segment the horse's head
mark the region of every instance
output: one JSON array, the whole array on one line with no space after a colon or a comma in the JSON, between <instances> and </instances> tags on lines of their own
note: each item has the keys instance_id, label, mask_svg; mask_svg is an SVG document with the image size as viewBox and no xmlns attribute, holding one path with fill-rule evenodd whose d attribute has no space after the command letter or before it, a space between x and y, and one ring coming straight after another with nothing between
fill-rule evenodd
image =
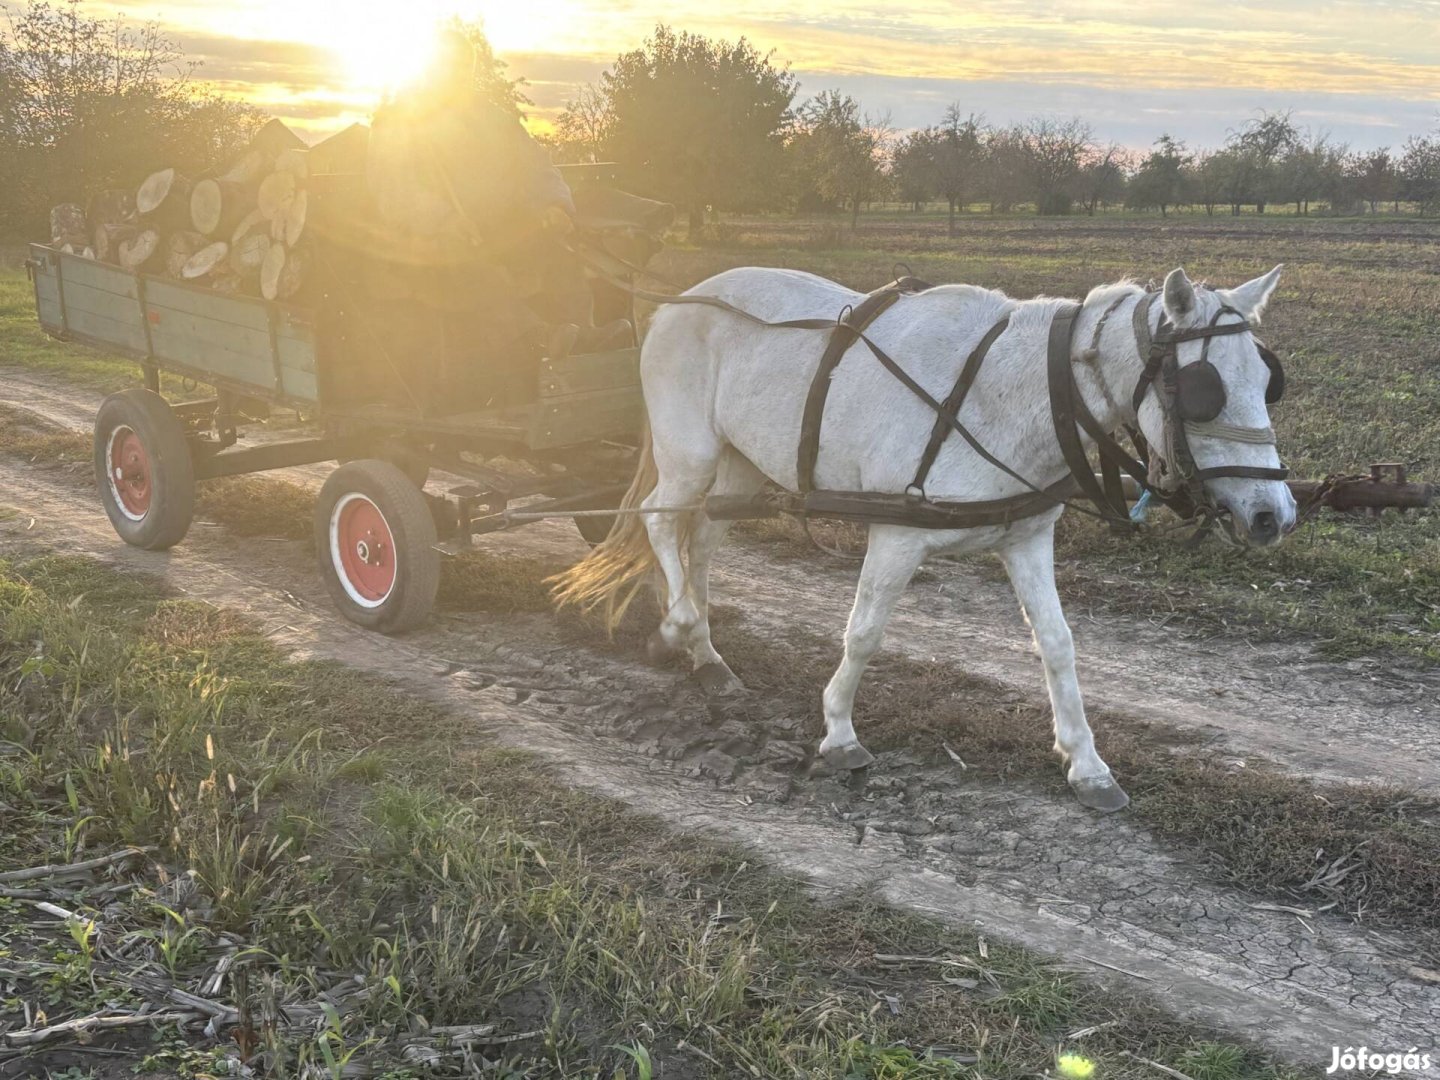
<instances>
[{"instance_id":1,"label":"horse's head","mask_svg":"<svg viewBox=\"0 0 1440 1080\"><path fill-rule=\"evenodd\" d=\"M1253 333L1278 282L1281 266L1234 289L1196 288L1181 267L1167 275L1162 294L1164 317L1156 339L1172 339L1174 355L1160 373L1160 394L1150 395L1139 413L1141 426L1152 446L1160 449L1171 485L1190 477L1191 488L1232 513L1238 533L1257 546L1275 543L1295 525L1297 511L1274 442L1268 410L1283 388L1283 373L1276 358L1257 342Z\"/></svg>"}]
</instances>

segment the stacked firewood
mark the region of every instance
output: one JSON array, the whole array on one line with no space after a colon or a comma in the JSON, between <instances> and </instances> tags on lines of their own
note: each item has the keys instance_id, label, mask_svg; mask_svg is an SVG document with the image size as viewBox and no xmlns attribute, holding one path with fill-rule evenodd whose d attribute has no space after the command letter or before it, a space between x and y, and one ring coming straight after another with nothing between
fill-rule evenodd
<instances>
[{"instance_id":1,"label":"stacked firewood","mask_svg":"<svg viewBox=\"0 0 1440 1080\"><path fill-rule=\"evenodd\" d=\"M100 192L84 207L67 203L51 209L52 243L54 247L124 268L205 285L222 292L285 300L295 297L304 284L307 256L304 243L309 201L306 185L313 151L283 123L273 119L261 128L243 153L225 167L193 179L170 167L149 175L134 193L118 190Z\"/></svg>"}]
</instances>

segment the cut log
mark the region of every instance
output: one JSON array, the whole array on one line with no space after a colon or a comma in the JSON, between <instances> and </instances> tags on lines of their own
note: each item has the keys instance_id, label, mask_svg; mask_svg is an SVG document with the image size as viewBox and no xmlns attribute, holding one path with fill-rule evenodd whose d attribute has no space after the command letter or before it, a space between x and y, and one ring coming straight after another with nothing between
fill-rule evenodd
<instances>
[{"instance_id":1,"label":"cut log","mask_svg":"<svg viewBox=\"0 0 1440 1080\"><path fill-rule=\"evenodd\" d=\"M275 160L275 170L293 173L298 181L303 181L308 175L308 149L301 148L282 151Z\"/></svg>"},{"instance_id":2,"label":"cut log","mask_svg":"<svg viewBox=\"0 0 1440 1080\"><path fill-rule=\"evenodd\" d=\"M346 173L358 174L364 172L369 139L369 128L365 125L357 123L311 147L307 157L307 171L310 176L325 174Z\"/></svg>"},{"instance_id":3,"label":"cut log","mask_svg":"<svg viewBox=\"0 0 1440 1080\"><path fill-rule=\"evenodd\" d=\"M51 239L52 245L63 249L67 244L76 251L90 245L90 231L87 224L85 211L78 204L68 203L54 206L50 213Z\"/></svg>"},{"instance_id":4,"label":"cut log","mask_svg":"<svg viewBox=\"0 0 1440 1080\"><path fill-rule=\"evenodd\" d=\"M306 283L306 268L308 264L309 256L304 250L288 250L279 279L277 294L279 300L289 300L297 296Z\"/></svg>"},{"instance_id":5,"label":"cut log","mask_svg":"<svg viewBox=\"0 0 1440 1080\"><path fill-rule=\"evenodd\" d=\"M210 242L203 234L191 231L182 231L169 235L164 244L165 254L165 272L172 277L181 277L184 268L190 257L203 248Z\"/></svg>"},{"instance_id":6,"label":"cut log","mask_svg":"<svg viewBox=\"0 0 1440 1080\"><path fill-rule=\"evenodd\" d=\"M198 250L185 261L180 276L186 280L198 280L211 275L225 260L229 251L229 244L223 241L217 241L208 244Z\"/></svg>"},{"instance_id":7,"label":"cut log","mask_svg":"<svg viewBox=\"0 0 1440 1080\"><path fill-rule=\"evenodd\" d=\"M93 248L96 258L102 262L118 264L120 243L131 238L137 233L137 227L129 224L101 224L95 228L93 239Z\"/></svg>"},{"instance_id":8,"label":"cut log","mask_svg":"<svg viewBox=\"0 0 1440 1080\"><path fill-rule=\"evenodd\" d=\"M158 229L148 227L136 231L134 235L121 241L118 246L118 259L120 267L132 271L141 271L149 268L152 260L157 260L157 255L161 250L161 235Z\"/></svg>"},{"instance_id":9,"label":"cut log","mask_svg":"<svg viewBox=\"0 0 1440 1080\"><path fill-rule=\"evenodd\" d=\"M306 191L302 189L296 193L284 215L284 241L288 247L294 247L300 239L305 229L308 209L308 196Z\"/></svg>"},{"instance_id":10,"label":"cut log","mask_svg":"<svg viewBox=\"0 0 1440 1080\"><path fill-rule=\"evenodd\" d=\"M281 243L273 243L261 264L259 282L261 295L264 299L273 301L279 298L281 281L288 256L287 248Z\"/></svg>"},{"instance_id":11,"label":"cut log","mask_svg":"<svg viewBox=\"0 0 1440 1080\"><path fill-rule=\"evenodd\" d=\"M152 174L142 183L135 197L136 211L142 216L163 229L188 229L190 222L190 194L194 184L187 178L171 167Z\"/></svg>"},{"instance_id":12,"label":"cut log","mask_svg":"<svg viewBox=\"0 0 1440 1080\"><path fill-rule=\"evenodd\" d=\"M297 297L307 280L305 270L310 263L310 253L302 251L285 251L285 265L279 273L279 299L286 300Z\"/></svg>"},{"instance_id":13,"label":"cut log","mask_svg":"<svg viewBox=\"0 0 1440 1080\"><path fill-rule=\"evenodd\" d=\"M240 274L233 272L228 265L215 270L209 281L210 287L216 291L227 294L241 294L246 291L245 280Z\"/></svg>"},{"instance_id":14,"label":"cut log","mask_svg":"<svg viewBox=\"0 0 1440 1080\"><path fill-rule=\"evenodd\" d=\"M246 278L257 276L273 245L269 236L262 232L251 231L231 248L228 258L228 268L237 275Z\"/></svg>"},{"instance_id":15,"label":"cut log","mask_svg":"<svg viewBox=\"0 0 1440 1080\"><path fill-rule=\"evenodd\" d=\"M245 185L227 180L207 179L196 183L191 194L190 217L194 229L208 236L228 237L254 205L253 190Z\"/></svg>"},{"instance_id":16,"label":"cut log","mask_svg":"<svg viewBox=\"0 0 1440 1080\"><path fill-rule=\"evenodd\" d=\"M270 224L258 208L250 211L241 221L232 232L230 239L232 247L239 243L246 236L254 232L268 233Z\"/></svg>"},{"instance_id":17,"label":"cut log","mask_svg":"<svg viewBox=\"0 0 1440 1080\"><path fill-rule=\"evenodd\" d=\"M105 225L127 224L134 220L136 213L134 193L128 190L110 189L95 194L87 205L86 212L87 224L92 232Z\"/></svg>"},{"instance_id":18,"label":"cut log","mask_svg":"<svg viewBox=\"0 0 1440 1080\"><path fill-rule=\"evenodd\" d=\"M257 149L251 149L242 154L228 169L216 178L222 181L245 185L255 185L272 166L264 153Z\"/></svg>"},{"instance_id":19,"label":"cut log","mask_svg":"<svg viewBox=\"0 0 1440 1080\"><path fill-rule=\"evenodd\" d=\"M258 208L267 219L273 222L287 211L297 192L297 184L294 174L282 171L273 172L262 181L258 191L257 202Z\"/></svg>"}]
</instances>

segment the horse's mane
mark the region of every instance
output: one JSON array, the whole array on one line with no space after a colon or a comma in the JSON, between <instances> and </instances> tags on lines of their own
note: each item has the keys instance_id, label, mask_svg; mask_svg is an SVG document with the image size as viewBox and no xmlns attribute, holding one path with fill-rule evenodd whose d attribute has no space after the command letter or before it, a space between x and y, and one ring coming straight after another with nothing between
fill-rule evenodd
<instances>
[{"instance_id":1,"label":"horse's mane","mask_svg":"<svg viewBox=\"0 0 1440 1080\"><path fill-rule=\"evenodd\" d=\"M1146 291L1139 284L1132 279L1127 277L1113 283L1097 286L1086 295L1084 303L1087 307L1093 304L1107 307L1115 301L1128 296Z\"/></svg>"}]
</instances>

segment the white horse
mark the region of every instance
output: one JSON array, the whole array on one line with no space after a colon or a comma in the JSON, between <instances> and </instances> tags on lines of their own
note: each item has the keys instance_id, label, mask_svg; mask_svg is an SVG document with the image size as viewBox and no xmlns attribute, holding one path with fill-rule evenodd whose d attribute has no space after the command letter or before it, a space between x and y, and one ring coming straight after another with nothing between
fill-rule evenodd
<instances>
[{"instance_id":1,"label":"white horse","mask_svg":"<svg viewBox=\"0 0 1440 1080\"><path fill-rule=\"evenodd\" d=\"M675 305L660 309L645 339L640 365L650 436L625 508L690 507L707 495L750 496L770 481L792 491L797 487L797 449L803 405L827 339L813 330L768 328L707 305ZM873 760L855 736L851 709L861 674L879 646L892 609L922 561L935 553L994 550L1002 559L1042 658L1054 716L1055 748L1068 765L1067 779L1082 804L1108 812L1129 802L1095 747L1076 677L1072 639L1055 587L1053 533L1061 506L1011 524L951 531L872 524L840 665L822 695L826 731L819 752L837 768L861 768ZM949 284L899 298L865 332L938 401L948 396L963 360L997 319L1009 314L1009 328L995 341L959 416L989 453L1042 489L1067 475L1050 413L1046 360L1050 318L1064 302L1049 298L1017 302L994 290ZM657 652L685 650L706 689L723 694L744 689L712 645L708 619L708 574L711 560L731 524L693 512L625 515L605 543L558 580L559 601L604 606L617 621L636 588L660 568L663 619L651 643ZM814 472L817 490L904 493L935 420L933 411L856 344L834 371ZM1130 400L1143 369L1131 317L1146 293L1136 284L1124 282L1093 289L1076 319L1071 359L1079 391L1107 432L1136 421L1151 447L1165 447L1166 417L1152 390L1135 416ZM782 269L738 268L701 282L690 293L714 296L770 322L831 315L863 297L815 275ZM1219 424L1261 430L1270 427L1265 398L1269 372L1249 331L1209 340L1208 357L1223 379L1227 399ZM1163 313L1178 331L1206 327L1226 307L1256 326L1278 280L1281 267L1232 290L1196 288L1180 268L1163 283ZM1207 480L1206 489L1251 543L1271 544L1294 526L1297 508L1287 485L1280 481L1226 477ZM1022 485L979 457L964 440L947 438L929 476L927 496L948 501L993 500L1026 492ZM1191 435L1195 465L1279 467L1275 445ZM1187 340L1177 346L1180 366L1199 361L1205 341ZM1162 303L1150 304L1150 332L1158 331Z\"/></svg>"}]
</instances>

